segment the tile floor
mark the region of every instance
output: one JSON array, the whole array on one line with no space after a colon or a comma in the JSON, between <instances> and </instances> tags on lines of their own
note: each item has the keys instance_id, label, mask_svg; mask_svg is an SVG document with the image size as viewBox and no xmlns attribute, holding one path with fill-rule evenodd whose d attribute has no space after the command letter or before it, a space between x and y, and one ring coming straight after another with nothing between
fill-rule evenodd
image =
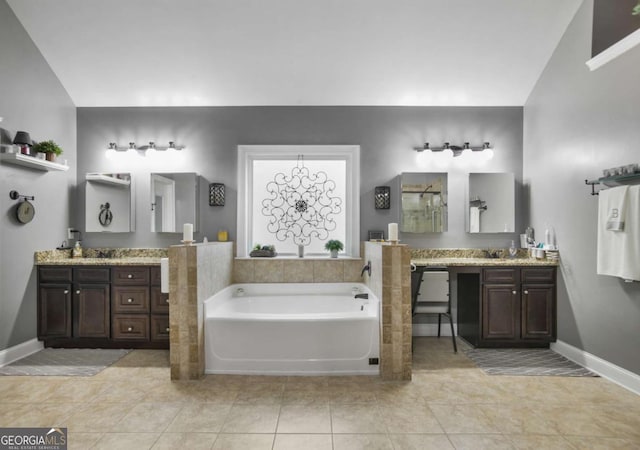
<instances>
[{"instance_id":1,"label":"tile floor","mask_svg":"<svg viewBox=\"0 0 640 450\"><path fill-rule=\"evenodd\" d=\"M55 426L68 427L70 449L278 449L368 449L640 449L640 397L602 378L514 377L484 375L463 353L453 354L450 339L415 338L413 382L382 382L375 377L296 377L208 376L199 382L169 382L168 351L135 351L94 377L0 377L0 427Z\"/></svg>"}]
</instances>

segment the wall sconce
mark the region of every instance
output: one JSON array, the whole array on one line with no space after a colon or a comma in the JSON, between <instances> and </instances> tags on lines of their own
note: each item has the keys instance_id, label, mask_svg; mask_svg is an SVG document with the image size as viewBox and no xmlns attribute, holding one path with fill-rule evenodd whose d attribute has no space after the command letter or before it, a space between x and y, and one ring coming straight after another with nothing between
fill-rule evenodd
<instances>
[{"instance_id":1,"label":"wall sconce","mask_svg":"<svg viewBox=\"0 0 640 450\"><path fill-rule=\"evenodd\" d=\"M491 156L494 155L489 142L484 142L482 146L471 146L468 141L464 143L463 146L452 145L448 142L445 142L442 147L431 147L429 143L426 141L422 147L414 147L413 150L417 152L422 152L426 150L434 153L439 152L443 152L447 151L452 153L453 157L461 156L465 152L485 152Z\"/></svg>"},{"instance_id":2,"label":"wall sconce","mask_svg":"<svg viewBox=\"0 0 640 450\"><path fill-rule=\"evenodd\" d=\"M221 183L211 183L209 186L209 206L224 206L225 202L225 185Z\"/></svg>"},{"instance_id":3,"label":"wall sconce","mask_svg":"<svg viewBox=\"0 0 640 450\"><path fill-rule=\"evenodd\" d=\"M18 131L15 136L14 141L13 139L13 144L20 146L21 153L26 155L30 155L30 148L33 144L33 143L28 132Z\"/></svg>"},{"instance_id":4,"label":"wall sconce","mask_svg":"<svg viewBox=\"0 0 640 450\"><path fill-rule=\"evenodd\" d=\"M375 209L390 209L390 186L376 186L374 192L374 197Z\"/></svg>"},{"instance_id":5,"label":"wall sconce","mask_svg":"<svg viewBox=\"0 0 640 450\"><path fill-rule=\"evenodd\" d=\"M175 141L169 141L168 145L164 146L160 146L156 145L154 141L150 141L148 145L144 145L138 147L135 142L129 142L129 146L119 146L116 142L111 142L108 144L107 153L112 155L116 152L135 151L141 152L145 152L145 155L147 151L152 152L158 151L177 150L182 150L187 147L183 145L175 145Z\"/></svg>"}]
</instances>

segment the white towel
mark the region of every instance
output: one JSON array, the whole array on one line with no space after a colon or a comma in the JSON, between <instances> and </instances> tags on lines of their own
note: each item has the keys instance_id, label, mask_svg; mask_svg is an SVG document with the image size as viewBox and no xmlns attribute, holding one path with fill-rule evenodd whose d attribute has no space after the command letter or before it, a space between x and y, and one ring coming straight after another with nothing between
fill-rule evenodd
<instances>
[{"instance_id":1,"label":"white towel","mask_svg":"<svg viewBox=\"0 0 640 450\"><path fill-rule=\"evenodd\" d=\"M480 209L477 207L469 207L469 233L480 233Z\"/></svg>"},{"instance_id":2,"label":"white towel","mask_svg":"<svg viewBox=\"0 0 640 450\"><path fill-rule=\"evenodd\" d=\"M636 185L631 187L627 186L613 188L600 191L599 196L598 229L597 258L597 273L601 275L608 275L633 280L640 280L640 186ZM612 229L610 225L612 214L618 216L612 221L625 223L623 229Z\"/></svg>"}]
</instances>

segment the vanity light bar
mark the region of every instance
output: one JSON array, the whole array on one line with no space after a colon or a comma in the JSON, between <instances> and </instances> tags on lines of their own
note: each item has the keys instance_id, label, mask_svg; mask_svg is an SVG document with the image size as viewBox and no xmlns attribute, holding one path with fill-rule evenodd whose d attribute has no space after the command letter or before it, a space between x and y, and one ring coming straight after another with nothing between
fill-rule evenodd
<instances>
[{"instance_id":1,"label":"vanity light bar","mask_svg":"<svg viewBox=\"0 0 640 450\"><path fill-rule=\"evenodd\" d=\"M460 156L465 150L476 151L482 151L491 149L491 146L489 142L484 142L482 146L471 146L468 141L464 143L463 146L452 145L448 142L446 142L440 147L431 147L429 142L425 142L422 147L414 147L413 150L417 152L422 152L426 150L433 152L442 152L446 150L451 150L454 157Z\"/></svg>"},{"instance_id":2,"label":"vanity light bar","mask_svg":"<svg viewBox=\"0 0 640 450\"><path fill-rule=\"evenodd\" d=\"M134 142L130 142L128 146L120 146L114 142L110 142L108 145L107 150L117 151L140 150L138 151L154 150L165 151L170 149L173 150L182 150L187 147L183 145L176 145L174 141L169 141L168 145L164 146L159 146L154 143L156 142L150 141L148 145L138 146Z\"/></svg>"}]
</instances>

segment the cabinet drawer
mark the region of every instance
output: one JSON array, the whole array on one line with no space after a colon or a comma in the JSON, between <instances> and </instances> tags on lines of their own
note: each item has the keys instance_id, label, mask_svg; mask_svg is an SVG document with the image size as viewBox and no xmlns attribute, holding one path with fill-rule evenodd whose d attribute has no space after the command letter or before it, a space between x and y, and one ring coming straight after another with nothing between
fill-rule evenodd
<instances>
[{"instance_id":1,"label":"cabinet drawer","mask_svg":"<svg viewBox=\"0 0 640 450\"><path fill-rule=\"evenodd\" d=\"M153 286L150 288L151 308L151 312L154 314L169 314L169 294L160 292L160 286Z\"/></svg>"},{"instance_id":2,"label":"cabinet drawer","mask_svg":"<svg viewBox=\"0 0 640 450\"><path fill-rule=\"evenodd\" d=\"M150 277L149 267L138 267L130 266L128 267L114 267L112 270L113 283L117 285L149 285Z\"/></svg>"},{"instance_id":3,"label":"cabinet drawer","mask_svg":"<svg viewBox=\"0 0 640 450\"><path fill-rule=\"evenodd\" d=\"M161 273L160 266L151 266L150 269L150 284L156 286L160 286L161 282Z\"/></svg>"},{"instance_id":4,"label":"cabinet drawer","mask_svg":"<svg viewBox=\"0 0 640 450\"><path fill-rule=\"evenodd\" d=\"M151 315L151 341L169 341L169 317L166 315Z\"/></svg>"},{"instance_id":5,"label":"cabinet drawer","mask_svg":"<svg viewBox=\"0 0 640 450\"><path fill-rule=\"evenodd\" d=\"M72 269L69 267L39 267L39 282L70 282L72 278Z\"/></svg>"},{"instance_id":6,"label":"cabinet drawer","mask_svg":"<svg viewBox=\"0 0 640 450\"><path fill-rule=\"evenodd\" d=\"M112 331L112 338L115 340L149 340L149 317L145 315L127 315L117 314L113 316Z\"/></svg>"},{"instance_id":7,"label":"cabinet drawer","mask_svg":"<svg viewBox=\"0 0 640 450\"><path fill-rule=\"evenodd\" d=\"M536 267L534 268L523 268L521 274L523 283L554 283L556 270L554 267Z\"/></svg>"},{"instance_id":8,"label":"cabinet drawer","mask_svg":"<svg viewBox=\"0 0 640 450\"><path fill-rule=\"evenodd\" d=\"M110 279L110 269L107 267L74 267L73 272L74 282L81 283L109 283Z\"/></svg>"},{"instance_id":9,"label":"cabinet drawer","mask_svg":"<svg viewBox=\"0 0 640 450\"><path fill-rule=\"evenodd\" d=\"M145 286L113 286L112 293L112 303L114 312L119 313L144 313L149 312L149 288Z\"/></svg>"},{"instance_id":10,"label":"cabinet drawer","mask_svg":"<svg viewBox=\"0 0 640 450\"><path fill-rule=\"evenodd\" d=\"M483 270L483 281L486 283L498 283L511 284L516 283L517 279L517 274L515 268L490 268Z\"/></svg>"}]
</instances>

